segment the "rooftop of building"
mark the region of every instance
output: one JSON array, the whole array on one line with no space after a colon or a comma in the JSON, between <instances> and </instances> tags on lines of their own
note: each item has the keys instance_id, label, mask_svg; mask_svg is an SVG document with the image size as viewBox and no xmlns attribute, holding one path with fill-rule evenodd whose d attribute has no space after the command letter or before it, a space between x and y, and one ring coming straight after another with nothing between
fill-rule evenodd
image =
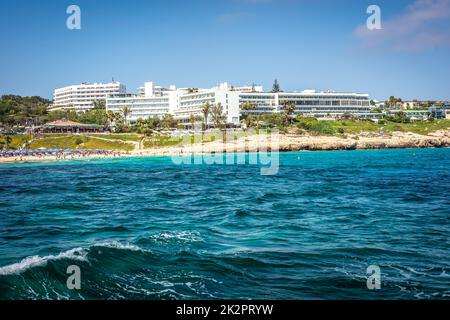
<instances>
[{"instance_id":1,"label":"rooftop of building","mask_svg":"<svg viewBox=\"0 0 450 320\"><path fill-rule=\"evenodd\" d=\"M102 127L101 125L93 124L84 124L76 122L64 120L57 120L50 122L43 125L45 127Z\"/></svg>"}]
</instances>

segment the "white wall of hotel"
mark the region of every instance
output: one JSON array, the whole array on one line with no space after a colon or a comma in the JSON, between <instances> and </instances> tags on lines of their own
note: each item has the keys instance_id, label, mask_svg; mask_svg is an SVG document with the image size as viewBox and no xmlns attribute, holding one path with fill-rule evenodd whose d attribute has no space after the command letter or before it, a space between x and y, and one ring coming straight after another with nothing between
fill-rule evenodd
<instances>
[{"instance_id":1,"label":"white wall of hotel","mask_svg":"<svg viewBox=\"0 0 450 320\"><path fill-rule=\"evenodd\" d=\"M336 117L348 113L353 114L362 118L376 118L377 114L373 112L373 107L370 105L369 94L347 93L339 93L331 91L323 92L317 92L313 90L307 90L299 92L290 92L268 93L263 92L249 93L243 92L239 94L239 106L249 103L254 107L247 110L241 109L239 114L259 114L271 112L282 112L289 105L295 106L294 115L301 114L304 116L309 116L321 118L330 117Z\"/></svg>"},{"instance_id":2,"label":"white wall of hotel","mask_svg":"<svg viewBox=\"0 0 450 320\"><path fill-rule=\"evenodd\" d=\"M178 99L178 104L173 112L176 119L183 123L189 123L189 119L191 115L202 116L202 108L204 104L208 102L212 105L220 103L222 105L224 114L226 118L227 123L237 125L239 124L240 111L239 106L239 92L227 83L224 83L210 89L199 89L195 92L180 92ZM212 119L208 119L210 123Z\"/></svg>"},{"instance_id":3,"label":"white wall of hotel","mask_svg":"<svg viewBox=\"0 0 450 320\"><path fill-rule=\"evenodd\" d=\"M210 89L196 89L182 88L178 89L174 86L167 88L156 86L152 83L146 83L143 87L139 88L139 95L128 94L108 95L106 104L108 111L119 112L124 108L127 107L132 111L127 120L132 123L141 118L157 117L162 118L166 113L170 113L181 123L190 123L190 115L202 116L202 107L208 101L211 105L221 103L223 111L226 116L227 123L239 125L239 92L228 84L224 83Z\"/></svg>"},{"instance_id":4,"label":"white wall of hotel","mask_svg":"<svg viewBox=\"0 0 450 320\"><path fill-rule=\"evenodd\" d=\"M109 83L84 83L77 85L73 85L61 88L54 89L53 103L49 110L73 110L77 112L86 111L92 108L95 100L106 100L106 97L111 94L122 94L126 92L126 86L118 82L113 82Z\"/></svg>"},{"instance_id":5,"label":"white wall of hotel","mask_svg":"<svg viewBox=\"0 0 450 320\"><path fill-rule=\"evenodd\" d=\"M130 108L131 113L128 117L129 122L135 122L138 118L161 117L168 112L182 123L189 124L190 114L202 116L202 107L207 101L211 104L221 103L229 124L239 124L240 116L247 114L258 114L284 111L285 105L295 105L295 114L302 114L306 116L322 117L337 116L349 113L365 118L374 118L378 115L373 113L368 94L325 92L318 92L311 90L307 90L300 92L287 92L273 93L263 92L262 87L234 87L225 83L209 89L198 89L194 90L185 88L178 89L174 86L167 88L156 86L152 83L147 83L139 89L139 95L127 94L109 95L107 99L107 109L116 112L126 107ZM249 110L243 110L241 106L248 102L254 106Z\"/></svg>"}]
</instances>

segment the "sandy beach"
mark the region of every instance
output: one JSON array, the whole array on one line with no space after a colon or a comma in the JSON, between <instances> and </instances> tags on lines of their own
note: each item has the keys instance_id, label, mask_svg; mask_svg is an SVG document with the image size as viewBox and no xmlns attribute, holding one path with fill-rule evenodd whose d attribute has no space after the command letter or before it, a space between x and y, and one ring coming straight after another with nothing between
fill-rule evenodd
<instances>
[{"instance_id":1,"label":"sandy beach","mask_svg":"<svg viewBox=\"0 0 450 320\"><path fill-rule=\"evenodd\" d=\"M125 152L121 152L117 151L106 154L97 154L93 153L89 154L76 154L58 155L22 156L0 157L0 163L18 163L41 162L49 162L72 161L80 160L99 159L107 159L118 158L122 157L131 156Z\"/></svg>"}]
</instances>

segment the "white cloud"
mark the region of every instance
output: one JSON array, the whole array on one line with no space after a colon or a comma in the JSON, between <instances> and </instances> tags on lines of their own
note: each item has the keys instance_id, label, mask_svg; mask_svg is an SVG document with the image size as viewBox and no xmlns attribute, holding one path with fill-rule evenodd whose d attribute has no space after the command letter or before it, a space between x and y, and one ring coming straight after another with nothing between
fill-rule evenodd
<instances>
[{"instance_id":1,"label":"white cloud","mask_svg":"<svg viewBox=\"0 0 450 320\"><path fill-rule=\"evenodd\" d=\"M364 47L373 48L390 48L395 50L418 51L445 46L450 46L450 32L449 28L450 18L450 0L417 0L410 5L400 14L388 20L383 20L383 8L381 8L382 16L382 30L371 30L367 29L366 25L360 25L354 32L361 42Z\"/></svg>"}]
</instances>

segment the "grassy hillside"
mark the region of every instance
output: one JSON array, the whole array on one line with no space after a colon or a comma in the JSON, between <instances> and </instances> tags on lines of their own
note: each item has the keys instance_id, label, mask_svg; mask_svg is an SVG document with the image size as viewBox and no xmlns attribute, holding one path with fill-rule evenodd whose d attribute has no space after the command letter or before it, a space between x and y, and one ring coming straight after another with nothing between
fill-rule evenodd
<instances>
[{"instance_id":1,"label":"grassy hillside","mask_svg":"<svg viewBox=\"0 0 450 320\"><path fill-rule=\"evenodd\" d=\"M305 118L300 120L295 126L308 132L314 134L334 135L351 134L357 134L363 132L380 132L391 133L395 131L406 132L411 132L425 135L438 130L450 128L450 120L444 119L432 122L426 121L420 121L409 123L397 123L388 121L380 123L375 123L371 121L342 120L336 121L322 121L314 119Z\"/></svg>"},{"instance_id":2,"label":"grassy hillside","mask_svg":"<svg viewBox=\"0 0 450 320\"><path fill-rule=\"evenodd\" d=\"M134 149L132 145L125 142L113 141L108 141L88 136L68 135L60 135L56 136L46 136L34 140L30 143L29 148L32 149L46 148L51 149L98 149L115 150L130 151Z\"/></svg>"},{"instance_id":3,"label":"grassy hillside","mask_svg":"<svg viewBox=\"0 0 450 320\"><path fill-rule=\"evenodd\" d=\"M107 139L114 139L126 141L132 141L137 142L141 140L143 136L144 135L129 133L131 134L91 134L87 136L100 138Z\"/></svg>"}]
</instances>

